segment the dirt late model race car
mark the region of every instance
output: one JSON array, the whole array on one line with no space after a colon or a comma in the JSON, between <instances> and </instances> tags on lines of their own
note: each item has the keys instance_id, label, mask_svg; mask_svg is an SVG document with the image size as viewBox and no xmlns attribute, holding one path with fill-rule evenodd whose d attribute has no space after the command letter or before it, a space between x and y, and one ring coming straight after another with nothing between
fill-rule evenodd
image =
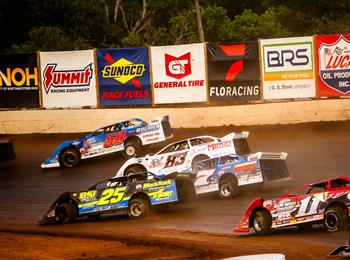
<instances>
[{"instance_id":1,"label":"dirt late model race car","mask_svg":"<svg viewBox=\"0 0 350 260\"><path fill-rule=\"evenodd\" d=\"M263 153L259 152L248 156L242 156L235 154L204 160L197 163L192 167L176 175L179 176L187 176L191 178L193 182L196 194L201 194L213 192L218 192L219 197L225 199L235 197L240 187L255 186L261 186L265 181L269 181L283 179L289 179L289 174L286 163L287 153Z\"/></svg>"},{"instance_id":2,"label":"dirt late model race car","mask_svg":"<svg viewBox=\"0 0 350 260\"><path fill-rule=\"evenodd\" d=\"M53 153L41 165L42 168L49 168L62 166L69 167L73 167L77 165L81 159L85 159L111 153L115 152L122 151L125 158L129 158L134 157L140 154L142 146L163 141L172 137L172 131L168 116L164 116L153 119L148 123L140 119L135 118L120 122L115 124L100 128L88 134L85 137L70 141L66 141L59 145Z\"/></svg>"},{"instance_id":3,"label":"dirt late model race car","mask_svg":"<svg viewBox=\"0 0 350 260\"><path fill-rule=\"evenodd\" d=\"M151 206L157 206L180 201L185 189L181 182L173 179L163 179L162 176L157 176L151 173L136 173L126 176L105 180L94 185L87 190L76 192L68 192L62 193L50 207L40 222L41 224L58 223L67 223L84 216L94 219L98 217L102 214L117 212L121 209L127 209L128 216L132 219L144 218L149 212Z\"/></svg>"},{"instance_id":4,"label":"dirt late model race car","mask_svg":"<svg viewBox=\"0 0 350 260\"><path fill-rule=\"evenodd\" d=\"M257 234L262 235L268 234L272 229L282 227L295 225L306 228L318 223L322 223L328 232L332 232L347 228L349 223L350 207L350 178L344 177L337 177L331 179L299 187L295 190L276 199L265 200L262 198L258 198L252 201L238 225L234 229L235 232L249 232L252 227Z\"/></svg>"},{"instance_id":5,"label":"dirt late model race car","mask_svg":"<svg viewBox=\"0 0 350 260\"><path fill-rule=\"evenodd\" d=\"M151 154L141 158L132 158L126 161L117 172L115 176L122 176L131 173L149 171L158 174L162 174L166 175L172 173L181 171L192 166L199 161L224 155L237 153L243 155L250 153L250 149L246 140L250 132L242 132L240 133L231 133L221 138L209 136L199 136L169 144L155 154Z\"/></svg>"}]
</instances>

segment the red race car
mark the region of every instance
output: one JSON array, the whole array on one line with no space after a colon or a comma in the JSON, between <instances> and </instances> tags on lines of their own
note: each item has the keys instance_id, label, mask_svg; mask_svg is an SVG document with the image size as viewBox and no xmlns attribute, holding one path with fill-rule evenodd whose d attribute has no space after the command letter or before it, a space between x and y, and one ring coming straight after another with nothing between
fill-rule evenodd
<instances>
[{"instance_id":1,"label":"red race car","mask_svg":"<svg viewBox=\"0 0 350 260\"><path fill-rule=\"evenodd\" d=\"M234 232L249 232L252 227L258 235L267 235L273 229L288 226L310 227L314 224L319 223L323 223L327 231L332 232L347 228L350 218L350 178L340 176L335 178L307 185L304 185L276 199L265 200L261 197L252 201L238 225L234 228Z\"/></svg>"}]
</instances>

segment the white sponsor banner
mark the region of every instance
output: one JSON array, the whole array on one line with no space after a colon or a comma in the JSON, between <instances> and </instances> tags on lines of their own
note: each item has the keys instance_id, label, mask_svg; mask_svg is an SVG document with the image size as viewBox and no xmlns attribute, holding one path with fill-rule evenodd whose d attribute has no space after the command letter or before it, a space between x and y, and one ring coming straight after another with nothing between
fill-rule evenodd
<instances>
[{"instance_id":1,"label":"white sponsor banner","mask_svg":"<svg viewBox=\"0 0 350 260\"><path fill-rule=\"evenodd\" d=\"M45 52L40 52L41 84L41 88L43 107L48 108L63 108L72 107L93 106L97 106L96 89L96 82L94 60L94 50L86 50L84 51Z\"/></svg>"},{"instance_id":2,"label":"white sponsor banner","mask_svg":"<svg viewBox=\"0 0 350 260\"><path fill-rule=\"evenodd\" d=\"M263 91L264 99L282 99L305 98L315 97L316 93L313 45L313 37L282 38L276 39L262 40L260 41L262 74L263 78Z\"/></svg>"},{"instance_id":3,"label":"white sponsor banner","mask_svg":"<svg viewBox=\"0 0 350 260\"><path fill-rule=\"evenodd\" d=\"M201 43L199 44L179 45L173 46L151 47L152 75L153 83L154 103L157 104L176 103L199 102L203 102L207 101L207 85L205 73L205 45Z\"/></svg>"}]
</instances>

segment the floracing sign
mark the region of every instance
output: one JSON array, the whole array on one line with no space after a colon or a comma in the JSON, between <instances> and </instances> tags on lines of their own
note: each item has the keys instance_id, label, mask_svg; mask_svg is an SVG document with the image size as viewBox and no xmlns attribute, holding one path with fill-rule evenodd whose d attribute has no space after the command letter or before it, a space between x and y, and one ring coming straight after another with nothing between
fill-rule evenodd
<instances>
[{"instance_id":1,"label":"floracing sign","mask_svg":"<svg viewBox=\"0 0 350 260\"><path fill-rule=\"evenodd\" d=\"M151 47L152 67L154 101L156 104L173 103L204 102L207 100L206 87L207 86L205 74L204 44L193 44L189 45L166 46L162 47Z\"/></svg>"},{"instance_id":2,"label":"floracing sign","mask_svg":"<svg viewBox=\"0 0 350 260\"><path fill-rule=\"evenodd\" d=\"M327 36L316 36L318 55L318 72L319 92L319 96L345 96L350 95L350 35L331 35Z\"/></svg>"},{"instance_id":3,"label":"floracing sign","mask_svg":"<svg viewBox=\"0 0 350 260\"><path fill-rule=\"evenodd\" d=\"M93 50L85 50L87 51L57 52L40 52L41 75L43 107L47 108L64 107L97 106L96 95L96 82L94 70L94 57Z\"/></svg>"}]
</instances>

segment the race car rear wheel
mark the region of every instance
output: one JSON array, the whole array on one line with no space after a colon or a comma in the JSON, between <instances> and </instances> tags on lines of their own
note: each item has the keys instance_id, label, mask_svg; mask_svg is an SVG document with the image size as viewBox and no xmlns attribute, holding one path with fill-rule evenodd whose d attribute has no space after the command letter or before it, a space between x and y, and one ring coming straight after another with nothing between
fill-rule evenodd
<instances>
[{"instance_id":1,"label":"race car rear wheel","mask_svg":"<svg viewBox=\"0 0 350 260\"><path fill-rule=\"evenodd\" d=\"M134 139L132 140L127 140L124 145L123 156L128 159L131 158L136 157L140 154L141 148L141 144L139 140Z\"/></svg>"},{"instance_id":2,"label":"race car rear wheel","mask_svg":"<svg viewBox=\"0 0 350 260\"><path fill-rule=\"evenodd\" d=\"M72 203L66 202L67 203L63 203L58 207L57 212L58 220L59 222L64 224L66 223L73 222L77 215L76 209L74 205Z\"/></svg>"},{"instance_id":3,"label":"race car rear wheel","mask_svg":"<svg viewBox=\"0 0 350 260\"><path fill-rule=\"evenodd\" d=\"M70 167L68 168L75 167L80 161L81 157L80 153L76 150L72 148L67 148L69 149L66 149L60 154L59 159L60 165L66 167Z\"/></svg>"},{"instance_id":4,"label":"race car rear wheel","mask_svg":"<svg viewBox=\"0 0 350 260\"><path fill-rule=\"evenodd\" d=\"M219 181L219 191L218 193L220 198L225 199L233 198L238 192L237 182L232 175L232 178L225 178Z\"/></svg>"},{"instance_id":5,"label":"race car rear wheel","mask_svg":"<svg viewBox=\"0 0 350 260\"><path fill-rule=\"evenodd\" d=\"M148 201L147 201L143 198L133 198L129 203L128 211L128 215L130 219L137 219L146 217L148 215L150 206L149 205Z\"/></svg>"},{"instance_id":6,"label":"race car rear wheel","mask_svg":"<svg viewBox=\"0 0 350 260\"><path fill-rule=\"evenodd\" d=\"M271 215L265 210L259 210L255 212L253 216L253 227L255 231L258 235L265 235L269 233L271 231L272 221Z\"/></svg>"},{"instance_id":7,"label":"race car rear wheel","mask_svg":"<svg viewBox=\"0 0 350 260\"><path fill-rule=\"evenodd\" d=\"M335 232L337 231L346 229L348 224L348 215L345 209L342 208L338 206L334 206L329 208L328 208L325 213L324 220L324 225L327 231L330 232Z\"/></svg>"}]
</instances>

